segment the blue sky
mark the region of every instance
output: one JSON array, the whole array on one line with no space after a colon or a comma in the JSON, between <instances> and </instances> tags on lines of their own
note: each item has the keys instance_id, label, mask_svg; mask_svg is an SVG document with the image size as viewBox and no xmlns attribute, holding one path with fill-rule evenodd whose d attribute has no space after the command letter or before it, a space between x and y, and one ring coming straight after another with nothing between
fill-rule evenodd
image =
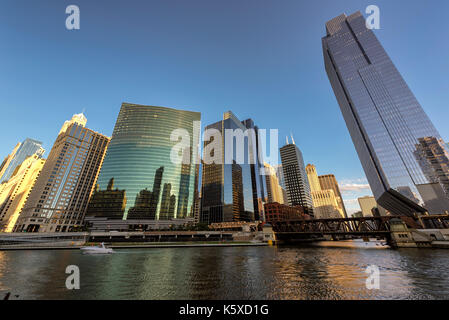
<instances>
[{"instance_id":1,"label":"blue sky","mask_svg":"<svg viewBox=\"0 0 449 320\"><path fill-rule=\"evenodd\" d=\"M358 207L355 200L358 196L370 194L364 174L324 70L320 39L325 33L324 22L344 12L348 14L374 4L380 8L380 30L374 31L445 140L449 140L449 58L449 2L442 0L424 1L276 0L107 0L34 1L24 0L2 0L0 4L0 109L2 116L0 157L6 156L17 142L29 137L43 141L45 148L49 151L63 122L73 114L85 111L90 128L110 136L122 102L165 106L202 112L203 124L209 124L220 119L224 111L231 110L241 119L252 117L260 128L279 128L281 145L291 131L307 162L315 164L319 174L334 173L342 186L347 206L353 211ZM72 4L78 5L81 12L81 30L70 31L65 28L65 8Z\"/></svg>"}]
</instances>

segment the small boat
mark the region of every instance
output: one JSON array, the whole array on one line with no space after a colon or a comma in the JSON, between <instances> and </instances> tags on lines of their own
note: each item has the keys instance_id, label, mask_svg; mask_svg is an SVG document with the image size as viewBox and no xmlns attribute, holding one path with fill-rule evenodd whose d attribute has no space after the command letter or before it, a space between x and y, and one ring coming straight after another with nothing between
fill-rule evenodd
<instances>
[{"instance_id":1,"label":"small boat","mask_svg":"<svg viewBox=\"0 0 449 320\"><path fill-rule=\"evenodd\" d=\"M104 243L102 243L98 246L89 246L80 248L81 252L85 254L110 254L114 252L112 248L109 248L105 247Z\"/></svg>"}]
</instances>

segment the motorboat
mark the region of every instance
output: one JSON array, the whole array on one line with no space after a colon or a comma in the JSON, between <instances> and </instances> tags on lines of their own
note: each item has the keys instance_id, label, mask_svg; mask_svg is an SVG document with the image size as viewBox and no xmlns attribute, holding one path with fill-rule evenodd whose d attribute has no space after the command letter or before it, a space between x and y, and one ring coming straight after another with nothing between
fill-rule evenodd
<instances>
[{"instance_id":1,"label":"motorboat","mask_svg":"<svg viewBox=\"0 0 449 320\"><path fill-rule=\"evenodd\" d=\"M85 254L109 254L114 253L113 249L111 248L107 248L104 244L104 243L99 244L101 245L95 246L91 246L81 247L80 250Z\"/></svg>"}]
</instances>

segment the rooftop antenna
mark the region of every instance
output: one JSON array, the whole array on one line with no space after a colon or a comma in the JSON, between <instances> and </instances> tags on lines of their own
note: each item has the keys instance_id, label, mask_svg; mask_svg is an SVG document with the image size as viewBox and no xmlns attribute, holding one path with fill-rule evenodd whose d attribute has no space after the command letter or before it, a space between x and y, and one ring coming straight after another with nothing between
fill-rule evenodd
<instances>
[{"instance_id":1,"label":"rooftop antenna","mask_svg":"<svg viewBox=\"0 0 449 320\"><path fill-rule=\"evenodd\" d=\"M286 143L288 146L289 143L288 136L286 136Z\"/></svg>"},{"instance_id":2,"label":"rooftop antenna","mask_svg":"<svg viewBox=\"0 0 449 320\"><path fill-rule=\"evenodd\" d=\"M295 143L292 133L291 134L292 143L295 144Z\"/></svg>"}]
</instances>

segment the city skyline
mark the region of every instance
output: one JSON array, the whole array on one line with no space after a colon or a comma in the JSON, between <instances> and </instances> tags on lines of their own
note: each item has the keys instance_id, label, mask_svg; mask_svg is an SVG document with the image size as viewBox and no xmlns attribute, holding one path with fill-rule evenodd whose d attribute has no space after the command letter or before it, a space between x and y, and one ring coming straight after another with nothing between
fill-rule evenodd
<instances>
[{"instance_id":1,"label":"city skyline","mask_svg":"<svg viewBox=\"0 0 449 320\"><path fill-rule=\"evenodd\" d=\"M313 68L300 69L298 63L293 66L294 72L273 73L273 64L279 63L279 55L275 55L274 60L267 68L267 76L270 72L277 76L278 84L258 82L257 86L264 85L274 91L267 101L263 103L252 91L264 91L263 89L239 82L237 84L248 90L248 94L244 95L239 91L234 102L228 98L233 87L231 79L232 75L242 75L237 69L244 67L246 62L248 69L243 78L258 81L251 71L262 65L249 63L248 53L240 52L241 61L237 60L238 53L228 52L234 60L224 60L228 62L239 62L234 70L231 66L229 73L223 73L223 67L230 68L227 64L222 65L218 58L223 56L213 56L211 63L214 71L219 75L226 75L223 91L212 101L210 97L204 98L197 94L198 86L205 81L203 68L195 82L196 88L189 87L193 95L189 95L187 89L181 88L180 84L186 82L184 77L168 92L168 84L163 91L161 86L154 87L163 94L147 94L142 86L127 91L121 90L116 94L100 99L105 89L104 85L94 89L84 87L69 81L74 87L74 93L63 91L67 96L58 102L45 98L52 93L51 85L56 85L54 80L48 79L41 84L33 82L33 90L28 90L30 84L25 81L23 89L29 91L29 98L11 99L20 87L15 79L0 78L0 82L7 88L18 87L7 94L5 88L5 105L28 111L29 117L23 115L23 111L11 111L11 123L17 123L17 131L5 132L5 137L0 148L0 154L2 158L8 155L18 141L22 141L27 137L34 138L43 141L43 145L48 151L55 139L55 128L60 127L62 119L67 118L74 113L80 112L86 107L86 114L89 119L91 128L106 135L111 136L114 121L108 121L117 116L120 105L123 101L131 101L136 103L161 105L188 110L196 110L201 112L204 116L202 125L216 121L218 115L228 109L233 110L240 119L253 118L260 128L280 128L280 143L284 135L289 135L292 130L297 143L303 152L306 163L315 163L320 169L321 174L330 173L335 174L340 184L348 211L352 213L358 209L350 205L360 196L371 194L362 170L341 116L339 109L326 78L322 67L320 42L314 40L312 49L298 55L300 42L297 38L293 39L292 35L297 33L297 29L292 28L282 41L276 43L282 48L287 48L287 45L293 46L293 53L286 58L291 59L304 59L310 63L310 54L317 54ZM441 88L431 88L423 79L431 73L446 74L447 64L440 64L440 68L433 67L444 55L432 55L435 61L428 62L416 72L416 65L412 61L414 56L425 55L421 48L415 48L414 43L408 36L410 32L419 37L419 41L432 41L423 37L423 32L416 31L418 27L414 25L406 26L396 25L392 18L394 15L403 16L400 9L400 5L379 1L378 5L381 10L381 29L375 31L405 78L434 123L446 142L448 135L448 129L443 125L447 112L442 106L438 107L438 99L443 101L446 94ZM69 43L72 41L81 46L80 51L86 56L84 41L91 39L86 33L99 26L92 24L93 11L98 13L96 6L80 1L80 5L83 16L83 23L79 34L73 35L64 30L49 32L50 36L67 38L61 44L65 50L76 49ZM306 43L318 34L322 37L323 23L343 12L349 13L359 10L364 11L366 5L348 1L337 5L331 5L314 18L313 27L310 28L312 35L306 35ZM322 133L318 133L315 137L309 138L303 133L310 130L307 124L299 126L292 125L288 112L297 112L293 115L305 114L310 122L321 121L325 127L338 133L332 139ZM316 73L320 74L318 82L312 81L314 85L319 84L308 98L292 100L292 91L297 90L293 95L304 95L307 87L303 80ZM275 103L286 113L280 112L267 118L256 111L261 106L269 113L269 106ZM160 69L158 75L164 75L163 80L173 80L176 73L171 69L164 70ZM287 22L292 23L294 17L304 16L304 10L312 8L299 6L296 14L287 15ZM26 34L21 33L23 27L0 31L3 34L11 36L17 32L19 36L27 38ZM238 21L238 26L242 26L244 17L248 15L252 8L245 7ZM341 164L333 162L333 155L337 149L344 150L341 154ZM58 20L51 25L52 29L62 19L58 18L56 9L51 9L48 15ZM100 95L94 95L93 103L87 106L85 101L96 89L100 90ZM202 59L193 59L191 55L197 51L188 51L189 57L197 65L209 64ZM57 79L63 76L54 70L58 62L47 66ZM243 48L251 53L255 48L260 49L263 42L259 39L256 45ZM82 60L72 59L74 66L86 67L85 56ZM45 105L39 103L36 108L30 106L26 99L45 101ZM2 52L6 59L17 49L18 44L11 42L12 52ZM327 110L325 114L310 111L318 104ZM270 51L262 51L261 64L267 63ZM281 93L285 93L278 87L285 86L290 99L283 101ZM251 30L241 36L237 40L251 39L253 34ZM253 13L258 18L267 13L264 9L259 8ZM277 8L283 12L293 7L292 2ZM411 6L412 12L420 12L425 4ZM141 80L141 75L132 64L126 64ZM45 5L31 4L37 11L47 9ZM50 25L44 24L42 30L31 31L36 33L47 32ZM176 36L173 29L165 34L169 40ZM2 20L12 27L16 25L7 17ZM89 75L83 75L75 73L77 82ZM181 72L186 72L185 65L180 62L176 65L181 68ZM312 148L316 141L320 141L320 145L326 148ZM27 73L19 68L17 75L24 77ZM401 53L404 47L414 50L405 54ZM164 45L159 35L155 45ZM166 10L162 4L153 11ZM277 21L275 16L267 28L272 26ZM280 68L285 71L288 65L278 64ZM320 101L320 95L326 95L326 101ZM261 27L259 19L255 19L256 26ZM94 74L94 80L99 81L99 74ZM222 33L220 39L230 40ZM229 11L225 11L226 16L234 15ZM219 28L220 24L213 24L212 28ZM174 56L170 62L177 61L178 57ZM213 77L213 84L217 84L217 78ZM432 23L444 23L435 19ZM193 12L188 11L187 16L192 16ZM271 41L274 34L267 35ZM25 13L19 20L27 18ZM218 46L218 42L212 41L212 44ZM285 74L285 80L278 77ZM51 117L47 118L46 113L50 113ZM43 23L39 19L34 23ZM61 107L61 101L64 101L64 107ZM12 136L18 133L24 136ZM311 104L310 108L302 106ZM170 49L169 45L162 49ZM14 11L19 8L9 8ZM248 101L251 97L255 101ZM440 4L443 8L446 3ZM187 27L194 28L193 24ZM304 9L301 15L300 9ZM70 59L71 54L67 52ZM421 13L425 15L430 13ZM221 47L212 47L216 49Z\"/></svg>"}]
</instances>

